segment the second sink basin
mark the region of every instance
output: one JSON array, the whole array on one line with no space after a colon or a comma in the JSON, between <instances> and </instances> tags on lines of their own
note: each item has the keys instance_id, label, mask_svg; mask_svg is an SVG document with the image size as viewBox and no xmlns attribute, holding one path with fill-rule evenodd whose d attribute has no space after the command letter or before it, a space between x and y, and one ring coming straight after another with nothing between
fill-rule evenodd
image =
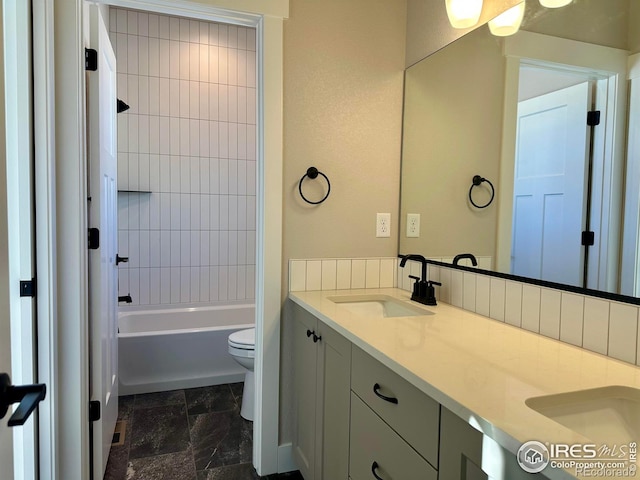
<instances>
[{"instance_id":1,"label":"second sink basin","mask_svg":"<svg viewBox=\"0 0 640 480\"><path fill-rule=\"evenodd\" d=\"M433 312L414 306L390 296L384 295L351 295L347 296L340 296L326 297L331 301L339 305L360 316L374 318L402 317L413 316L432 315Z\"/></svg>"},{"instance_id":2,"label":"second sink basin","mask_svg":"<svg viewBox=\"0 0 640 480\"><path fill-rule=\"evenodd\" d=\"M549 418L592 440L610 444L616 442L640 441L640 390L635 388L620 386L609 386L599 388L526 399L526 405Z\"/></svg>"}]
</instances>

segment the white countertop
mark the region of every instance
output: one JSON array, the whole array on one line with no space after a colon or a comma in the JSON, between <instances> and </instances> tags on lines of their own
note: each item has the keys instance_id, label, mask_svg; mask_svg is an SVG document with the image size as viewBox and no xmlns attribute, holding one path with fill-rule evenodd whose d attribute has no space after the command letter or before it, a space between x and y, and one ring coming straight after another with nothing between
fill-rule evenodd
<instances>
[{"instance_id":1,"label":"white countertop","mask_svg":"<svg viewBox=\"0 0 640 480\"><path fill-rule=\"evenodd\" d=\"M524 401L531 397L616 385L640 388L640 368L445 304L427 307L411 301L409 292L393 288L385 289L291 292L289 298L384 364L429 396L491 438L507 450L515 454L522 443L531 440L554 443L602 443L597 440L586 438L528 407ZM369 295L373 294L388 295L432 311L434 315L393 318L363 318L326 298L342 295ZM544 473L551 478L567 478L567 473L560 470L547 468Z\"/></svg>"}]
</instances>

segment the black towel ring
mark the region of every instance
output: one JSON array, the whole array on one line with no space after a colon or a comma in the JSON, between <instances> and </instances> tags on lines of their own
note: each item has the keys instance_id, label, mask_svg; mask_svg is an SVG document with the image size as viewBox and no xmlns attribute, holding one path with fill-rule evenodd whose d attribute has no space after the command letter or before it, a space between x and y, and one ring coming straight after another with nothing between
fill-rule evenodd
<instances>
[{"instance_id":1,"label":"black towel ring","mask_svg":"<svg viewBox=\"0 0 640 480\"><path fill-rule=\"evenodd\" d=\"M495 190L493 185L488 179L484 178L479 175L475 175L472 180L472 184L469 190L469 200L473 206L480 209L488 207L492 202L494 198L495 194ZM487 182L491 188L491 197L487 203L483 205L479 205L474 202L472 198L472 191L474 187L482 184L483 182Z\"/></svg>"},{"instance_id":2,"label":"black towel ring","mask_svg":"<svg viewBox=\"0 0 640 480\"><path fill-rule=\"evenodd\" d=\"M298 186L299 192L301 196L304 201L310 204L316 205L321 203L325 201L328 197L330 193L331 189L331 185L329 180L327 176L323 173L319 171L314 167L309 167L306 173L301 178ZM302 186L303 180L307 177L314 179L318 177L320 175L324 177L327 183L328 187L326 195L319 201L311 201L307 199L304 195L302 191Z\"/></svg>"}]
</instances>

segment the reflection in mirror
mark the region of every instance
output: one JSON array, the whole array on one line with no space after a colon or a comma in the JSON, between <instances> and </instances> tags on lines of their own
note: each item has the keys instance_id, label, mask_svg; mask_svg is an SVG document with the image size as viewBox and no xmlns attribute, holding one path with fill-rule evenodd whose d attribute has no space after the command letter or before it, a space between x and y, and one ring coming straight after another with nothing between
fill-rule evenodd
<instances>
[{"instance_id":1,"label":"reflection in mirror","mask_svg":"<svg viewBox=\"0 0 640 480\"><path fill-rule=\"evenodd\" d=\"M632 100L639 95L640 83L635 81L640 45L640 0L575 0L567 7L552 10L541 7L538 1L529 0L521 32L505 39L492 36L485 25L406 70L401 187L400 254L416 253L449 263L457 253L471 252L478 258L479 268L609 292L640 296L638 248L638 197L640 160L635 153L640 106ZM476 174L494 183L497 197L487 208L476 208L469 199L469 189ZM491 189L484 182L472 190L474 204L482 205L490 199ZM407 228L407 214L420 214L420 232L417 238ZM625 216L621 209L627 193Z\"/></svg>"}]
</instances>

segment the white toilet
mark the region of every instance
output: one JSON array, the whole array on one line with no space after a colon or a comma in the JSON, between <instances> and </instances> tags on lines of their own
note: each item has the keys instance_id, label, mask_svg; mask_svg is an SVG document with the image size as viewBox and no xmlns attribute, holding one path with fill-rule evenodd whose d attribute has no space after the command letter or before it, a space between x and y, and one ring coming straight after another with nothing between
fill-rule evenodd
<instances>
[{"instance_id":1,"label":"white toilet","mask_svg":"<svg viewBox=\"0 0 640 480\"><path fill-rule=\"evenodd\" d=\"M255 346L255 328L233 332L228 338L228 350L230 355L241 365L247 369L245 376L241 409L241 415L245 420L254 421L254 368Z\"/></svg>"}]
</instances>

